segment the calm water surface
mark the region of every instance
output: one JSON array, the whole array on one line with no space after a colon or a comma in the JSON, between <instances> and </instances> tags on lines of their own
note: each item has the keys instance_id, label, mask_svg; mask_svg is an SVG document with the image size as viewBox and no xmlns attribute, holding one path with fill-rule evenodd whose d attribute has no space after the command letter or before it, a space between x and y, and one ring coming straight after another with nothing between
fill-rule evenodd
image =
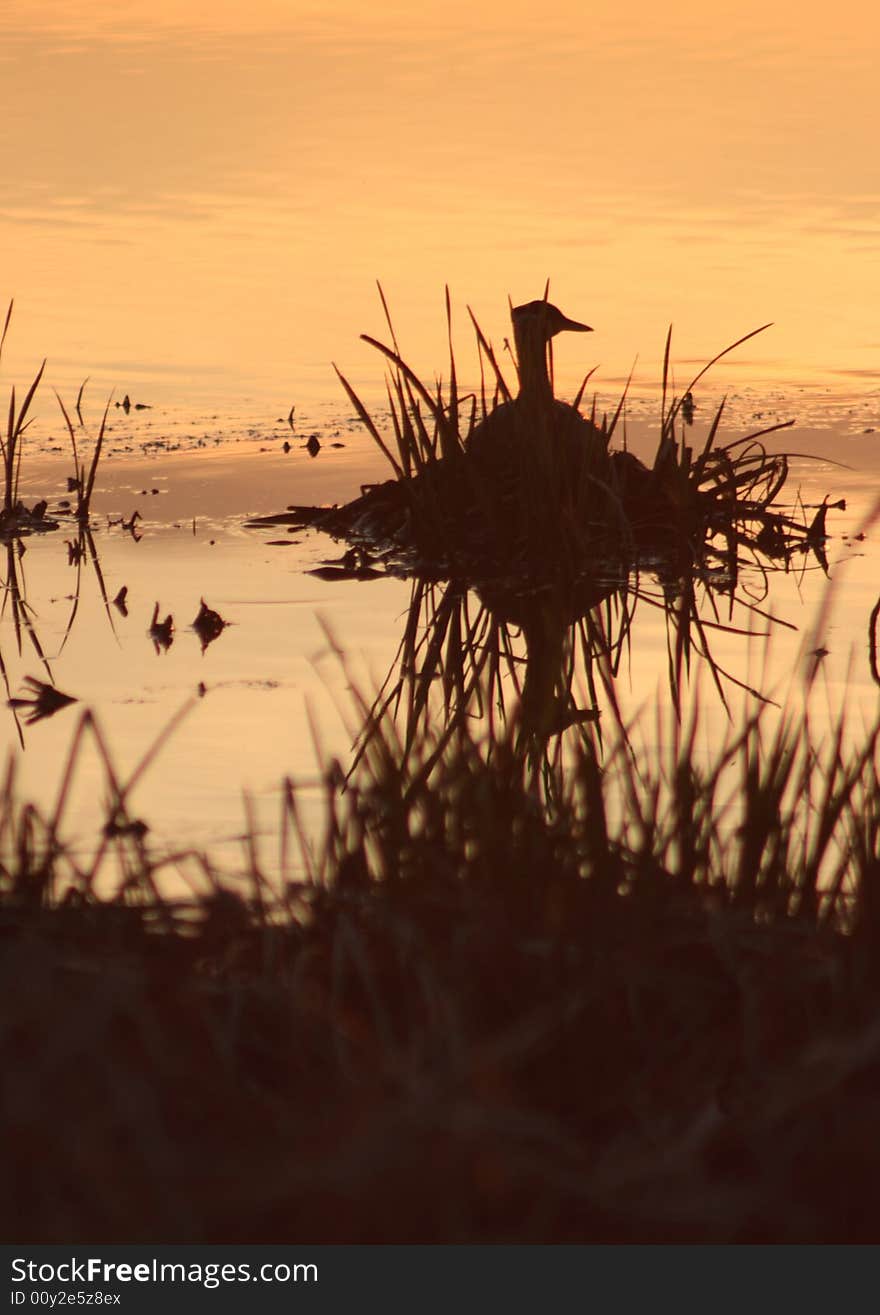
<instances>
[{"instance_id":1,"label":"calm water surface","mask_svg":"<svg viewBox=\"0 0 880 1315\"><path fill-rule=\"evenodd\" d=\"M325 445L313 461L296 434L285 454L286 425L272 424L207 447L199 426L175 425L172 415L115 417L93 516L101 578L90 561L69 562L66 542L76 539L72 526L26 540L26 551L8 550L5 576L16 579L28 603L32 632L16 630L9 601L0 622L0 637L9 691L19 693L27 676L48 679L98 713L122 776L132 771L162 726L204 685L182 727L138 786L134 804L150 822L159 845L204 844L232 867L240 856L246 791L266 842L266 866L276 866L281 777L289 773L303 784L306 816L320 816L318 761L333 753L348 763L357 720L350 684L368 694L393 673L413 586L400 578L330 583L308 573L342 551L326 537L312 532L244 528L244 515L274 513L290 502L327 503L349 499L364 481L386 473L370 441L340 407L314 419ZM869 660L868 621L879 590L874 532L855 538L880 495L880 469L869 466L871 435L849 432L841 417L832 429L800 428L800 447L863 457L858 473L807 456L794 462L792 486L808 504L845 495L848 509L830 514L831 608L822 610L830 582L815 562L774 578L766 598L759 577L750 582L761 607L791 625L774 627L738 608L729 618L739 628L775 632L773 643L717 630L712 637L713 657L732 679L722 681L734 714L745 698L734 682L744 680L780 702L805 700L806 681L818 664L811 651L827 648L811 698L820 723L846 706L854 726L873 715L878 700ZM22 790L47 806L54 799L77 708L30 726L6 713L4 739L16 754ZM617 690L627 718L655 703L668 707L666 627L662 611L640 603ZM81 759L70 809L71 831L86 845L104 801L104 771L93 753ZM28 468L28 485L55 505L65 494L69 457L36 452ZM703 751L711 752L730 724L698 661L689 688L702 690ZM203 598L231 624L204 652L191 626ZM164 651L148 633L155 603L174 617L174 642ZM143 449L158 425L180 450ZM139 541L115 522L140 510ZM127 585L127 616L104 603ZM646 425L635 419L630 426L635 448L648 441ZM646 593L658 600L662 592L648 571L642 583ZM649 750L658 733L650 715L643 728Z\"/></svg>"},{"instance_id":2,"label":"calm water surface","mask_svg":"<svg viewBox=\"0 0 880 1315\"><path fill-rule=\"evenodd\" d=\"M807 26L793 5L639 6L558 4L548 16L514 5L400 7L293 3L116 5L18 2L0 15L0 137L8 182L0 202L5 288L17 303L0 382L21 389L49 356L24 472L34 496L64 497L69 464L52 387L72 402L84 377L93 421L111 389L152 409L111 415L110 451L99 476L96 543L109 597L127 583L129 617L105 609L93 568L81 564L78 611L67 633L77 575L60 532L31 540L18 563L38 640L59 686L98 710L121 768L130 770L159 728L203 681L209 692L138 788L137 804L163 841L208 843L235 854L246 789L271 832L283 773L315 781L314 725L324 752L349 753L351 701L326 629L342 644L364 689L386 678L404 625L411 586L400 580L330 585L304 572L340 551L321 537L245 530L244 516L281 510L288 502L342 502L385 471L369 440L355 425L329 363L334 359L374 406L382 406L382 365L357 334L387 335L374 283L381 278L407 355L427 378L447 368L442 286L452 286L462 374L476 380L465 305L471 305L503 355L508 293L515 303L540 295L548 276L555 301L596 328L592 339L558 340L557 377L565 395L593 365L600 407L612 407L637 355L628 433L635 450L648 455L665 330L673 322L677 383L730 341L767 320L775 325L717 368L698 397L698 434L723 393L730 394L727 438L784 418L798 422L780 445L848 465L797 461L792 480L807 502L846 495L848 506L829 520L833 607L810 638L827 582L818 569L776 581L767 607L799 628L780 631L762 685L783 700L810 669L810 646L828 648L814 694L829 707L871 716L877 700L868 660L867 623L879 589L875 539L853 539L880 491L880 168L873 136L878 15L837 6L833 25ZM76 712L23 729L22 787L43 801L51 798ZM667 652L661 616L645 611L622 687L628 707L644 706L662 687ZM0 624L9 690L46 672L28 634L19 642L8 604ZM719 634L714 655L740 679L761 673L761 643ZM233 623L203 655L189 625L203 597ZM84 763L75 813L86 835L101 774ZM157 654L147 632L154 603L175 617L175 643ZM105 518L142 513L140 543ZM314 462L300 446L313 431L323 444ZM15 750L20 733L8 713L4 739ZM724 715L709 699L706 736ZM295 432L278 422L296 404Z\"/></svg>"},{"instance_id":3,"label":"calm water surface","mask_svg":"<svg viewBox=\"0 0 880 1315\"><path fill-rule=\"evenodd\" d=\"M876 380L880 358L880 162L876 148L876 69L880 14L848 2L809 22L795 3L592 4L563 0L549 9L510 3L402 5L263 0L206 7L197 0L17 2L0 13L0 127L7 184L0 203L5 292L19 299L15 368L49 355L51 382L147 389L154 400L256 398L272 405L328 397L331 358L367 382L376 370L354 335L384 327L373 284L381 278L415 362L429 375L444 360L443 284L473 307L497 342L507 331L506 304L538 296L547 276L561 305L597 328L593 357L605 382L624 378L637 354L649 375L670 322L676 325L679 360L701 358L769 319L778 327L746 351L736 369L758 378Z\"/></svg>"}]
</instances>

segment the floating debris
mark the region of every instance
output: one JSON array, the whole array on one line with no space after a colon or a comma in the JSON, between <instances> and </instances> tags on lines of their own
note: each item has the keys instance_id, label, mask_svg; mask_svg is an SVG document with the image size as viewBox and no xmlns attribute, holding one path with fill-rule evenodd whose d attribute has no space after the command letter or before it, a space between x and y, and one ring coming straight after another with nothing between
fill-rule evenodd
<instances>
[{"instance_id":1,"label":"floating debris","mask_svg":"<svg viewBox=\"0 0 880 1315\"><path fill-rule=\"evenodd\" d=\"M298 527L321 520L325 516L338 509L335 506L331 508L317 508L290 506L286 512L260 517L251 518L245 522L246 528L254 528L287 525L293 531Z\"/></svg>"},{"instance_id":2,"label":"floating debris","mask_svg":"<svg viewBox=\"0 0 880 1315\"><path fill-rule=\"evenodd\" d=\"M109 839L129 837L138 840L143 840L149 831L149 825L141 819L129 819L123 815L108 822L103 828L103 834Z\"/></svg>"},{"instance_id":3,"label":"floating debris","mask_svg":"<svg viewBox=\"0 0 880 1315\"><path fill-rule=\"evenodd\" d=\"M321 449L321 445L316 435L312 434L305 445L307 450L312 458L316 457Z\"/></svg>"},{"instance_id":4,"label":"floating debris","mask_svg":"<svg viewBox=\"0 0 880 1315\"><path fill-rule=\"evenodd\" d=\"M112 601L123 617L128 617L127 601L128 585L123 585L118 592Z\"/></svg>"},{"instance_id":5,"label":"floating debris","mask_svg":"<svg viewBox=\"0 0 880 1315\"><path fill-rule=\"evenodd\" d=\"M11 507L3 507L0 511L0 539L12 539L27 534L52 531L59 528L59 523L46 516L47 504L46 500L39 500L30 510L19 500Z\"/></svg>"},{"instance_id":6,"label":"floating debris","mask_svg":"<svg viewBox=\"0 0 880 1315\"><path fill-rule=\"evenodd\" d=\"M684 395L681 402L681 412L683 420L687 426L692 426L694 422L695 404L692 392L689 390Z\"/></svg>"},{"instance_id":7,"label":"floating debris","mask_svg":"<svg viewBox=\"0 0 880 1315\"><path fill-rule=\"evenodd\" d=\"M373 565L374 559L363 545L355 545L346 551L339 559L324 559L320 567L305 572L327 581L354 580L370 580L387 577L387 571L375 569Z\"/></svg>"},{"instance_id":8,"label":"floating debris","mask_svg":"<svg viewBox=\"0 0 880 1315\"><path fill-rule=\"evenodd\" d=\"M155 605L149 631L150 636L153 642L157 655L162 651L167 651L173 642L173 618L171 614L167 615L163 621L159 622L159 601Z\"/></svg>"},{"instance_id":9,"label":"floating debris","mask_svg":"<svg viewBox=\"0 0 880 1315\"><path fill-rule=\"evenodd\" d=\"M371 564L372 559L365 549L355 546L347 551L341 558L326 562L321 566L305 573L329 582L348 580L373 580L387 577L387 572L374 569Z\"/></svg>"},{"instance_id":10,"label":"floating debris","mask_svg":"<svg viewBox=\"0 0 880 1315\"><path fill-rule=\"evenodd\" d=\"M24 718L29 725L49 717L78 700L75 696L67 695L50 684L31 677L25 677L25 684L31 691L31 695L9 699L7 705L13 709L29 709Z\"/></svg>"},{"instance_id":11,"label":"floating debris","mask_svg":"<svg viewBox=\"0 0 880 1315\"><path fill-rule=\"evenodd\" d=\"M200 640L203 654L209 644L216 640L229 623L222 618L219 613L208 607L203 597L200 601L200 610L192 625Z\"/></svg>"},{"instance_id":12,"label":"floating debris","mask_svg":"<svg viewBox=\"0 0 880 1315\"><path fill-rule=\"evenodd\" d=\"M322 559L321 565L329 567L344 568L349 570L358 569L366 569L373 565L375 559L364 546L358 545L347 550L341 557L332 559Z\"/></svg>"},{"instance_id":13,"label":"floating debris","mask_svg":"<svg viewBox=\"0 0 880 1315\"><path fill-rule=\"evenodd\" d=\"M136 532L136 524L138 520L142 519L140 512L135 510L130 518L127 521L124 517L114 518L108 517L108 527L120 526L125 532L128 532L135 541L139 542L143 536Z\"/></svg>"}]
</instances>

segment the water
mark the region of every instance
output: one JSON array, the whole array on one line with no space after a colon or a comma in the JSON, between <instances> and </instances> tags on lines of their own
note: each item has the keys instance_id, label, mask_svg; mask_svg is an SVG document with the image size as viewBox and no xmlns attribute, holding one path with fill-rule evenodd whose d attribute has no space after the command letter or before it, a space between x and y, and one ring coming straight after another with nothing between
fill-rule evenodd
<instances>
[{"instance_id":1,"label":"water","mask_svg":"<svg viewBox=\"0 0 880 1315\"><path fill-rule=\"evenodd\" d=\"M572 0L539 12L522 5L395 5L231 3L208 12L198 3L54 6L20 0L1 17L3 150L7 183L0 209L8 292L20 301L15 361L50 357L50 381L148 388L155 400L260 398L276 407L298 397L324 400L333 389L330 360L367 379L376 371L355 334L384 327L372 281L381 278L416 363L429 374L443 359L442 285L473 306L497 342L507 331L505 303L537 296L548 276L563 308L594 325L602 380L622 379L637 353L649 378L670 320L676 324L679 360L703 358L755 325L773 319L775 330L749 347L737 369L764 380L876 379L880 170L873 135L874 60L880 17L844 3L826 23L805 23L794 5L593 5L588 19Z\"/></svg>"},{"instance_id":2,"label":"water","mask_svg":"<svg viewBox=\"0 0 880 1315\"><path fill-rule=\"evenodd\" d=\"M160 726L204 683L208 693L140 785L135 802L162 840L237 851L244 789L252 793L265 832L274 830L281 776L316 782L313 724L325 753L351 751L349 676L328 648L327 629L343 646L364 689L386 678L404 625L411 586L398 580L330 585L304 572L340 551L319 537L245 530L243 519L298 503L345 501L386 471L357 425L329 364L334 360L374 407L382 407L382 362L357 334L388 335L374 281L381 278L407 356L425 377L447 368L443 284L452 286L461 376L477 381L465 305L471 305L503 357L508 293L515 303L541 295L546 277L562 310L595 326L592 339L557 340L557 381L568 395L593 365L600 408L612 408L638 354L627 431L636 452L652 452L663 342L671 321L677 384L728 343L767 320L775 324L717 367L698 394L697 434L727 393L726 437L794 417L777 445L846 464L795 462L793 484L809 503L845 495L849 507L830 518L834 603L813 646L827 648L816 685L829 707L869 715L876 703L866 629L878 588L874 539L853 539L880 489L880 345L876 309L880 301L880 182L871 115L878 16L836 10L833 29L805 25L794 6L593 6L586 25L581 6L563 2L546 15L518 5L308 6L299 3L175 4L37 4L21 0L0 16L0 120L7 185L0 206L7 287L17 300L1 378L22 390L45 355L49 360L24 467L29 496L64 497L70 464L53 387L72 405L82 379L93 428L111 389L151 408L127 414L114 407L96 503L96 543L109 597L128 584L129 618L105 609L94 571L82 563L79 609L65 641L77 568L68 566L63 532L29 540L22 566L35 629L58 685L98 711L121 770L132 770ZM806 638L827 586L816 569L775 582L768 606L799 629L779 632L765 684L780 699L810 671ZM42 801L51 799L76 707L22 731L21 786ZM623 688L632 708L651 702L664 680L666 641L661 617L644 609ZM0 625L10 693L46 671L25 635L20 654L8 606ZM714 654L740 680L761 666L760 644L719 633ZM99 799L100 770L85 763L71 824L86 836ZM203 655L189 625L202 597L232 623ZM147 632L154 603L175 616L175 644L157 654ZM106 523L139 509L141 541ZM300 446L311 432L323 443L314 462ZM3 733L10 749L20 743L11 715ZM295 431L282 422L295 403Z\"/></svg>"},{"instance_id":3,"label":"water","mask_svg":"<svg viewBox=\"0 0 880 1315\"><path fill-rule=\"evenodd\" d=\"M397 652L406 625L412 585L403 579L328 582L309 573L343 551L325 536L283 528L247 529L245 516L277 513L290 500L306 503L342 502L356 494L362 482L385 474L372 442L339 406L311 416L325 444L312 460L298 433L275 421L254 437L252 424L238 431L228 418L218 425L224 441L205 446L209 419L176 423L169 413L113 414L92 517L100 579L89 557L70 562L66 545L76 539L73 525L25 539L26 553L9 548L5 577L15 576L27 601L38 651L25 629L17 638L9 604L0 623L8 692L20 695L26 678L50 679L79 702L32 726L6 713L5 741L17 753L20 788L47 809L54 802L75 719L84 706L96 709L118 772L126 779L161 729L190 700L188 718L138 785L131 805L151 826L158 847L205 846L230 869L241 859L246 792L264 840L266 867L276 868L281 779L289 773L302 785L305 814L312 823L320 816L320 764L333 754L348 763L357 722L352 687L367 695L396 673ZM832 609L813 636L811 625L829 584L813 558L774 579L765 598L757 575L749 584L761 609L796 627L775 626L772 646L740 634L711 632L712 657L732 677L721 681L734 713L741 703L736 680L745 680L781 702L792 693L799 700L815 665L812 648L827 648L813 695L828 716L847 705L851 718L869 717L876 703L866 629L877 594L874 541L854 538L880 492L877 474L852 473L807 458L794 463L792 483L807 504L845 494L848 509L831 513ZM647 602L638 606L631 647L617 685L626 716L659 699L666 705L667 630L662 611ZM91 751L79 761L66 832L85 857L106 803L105 771ZM26 497L49 496L51 512L66 493L69 455L36 451L27 465ZM696 661L691 686L701 685L708 746L725 733L727 713ZM204 651L192 626L202 598L230 624ZM174 641L166 651L149 634L154 605L174 618ZM835 431L801 432L802 446L833 444L838 453L847 439L839 421ZM765 633L767 621L738 607L729 619L738 627ZM642 591L657 602L663 593L647 572ZM635 446L647 442L646 421L630 426ZM138 510L137 539L119 524ZM124 584L127 616L110 603ZM157 427L172 450L155 449ZM856 449L871 436L849 436Z\"/></svg>"}]
</instances>

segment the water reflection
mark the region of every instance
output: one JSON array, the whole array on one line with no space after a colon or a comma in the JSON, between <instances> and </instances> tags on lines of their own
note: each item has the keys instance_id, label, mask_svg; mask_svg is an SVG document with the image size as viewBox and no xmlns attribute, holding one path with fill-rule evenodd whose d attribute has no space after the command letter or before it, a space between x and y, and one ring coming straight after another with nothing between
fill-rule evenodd
<instances>
[{"instance_id":1,"label":"water reflection","mask_svg":"<svg viewBox=\"0 0 880 1315\"><path fill-rule=\"evenodd\" d=\"M29 689L29 696L12 698L8 702L8 706L16 712L27 709L24 715L28 725L45 719L77 701L75 697L66 694L53 686L32 677L26 677L24 683Z\"/></svg>"},{"instance_id":2,"label":"water reflection","mask_svg":"<svg viewBox=\"0 0 880 1315\"><path fill-rule=\"evenodd\" d=\"M43 513L41 529L57 524L58 534L23 533L11 559L3 652L8 699L17 698L15 739L23 743L29 712L50 706L35 683L55 688L99 711L124 777L162 722L199 686L205 697L161 771L138 782L139 809L172 843L184 836L213 850L240 814L240 786L252 786L257 829L274 835L278 780L288 771L299 781L315 778L309 705L318 706L319 757L337 753L347 763L351 744L337 709L350 706L337 672L322 657L317 612L351 653L367 652L353 680L365 691L391 666L398 617L411 591L413 608L403 627L423 633L426 649L390 673L385 696L421 665L434 692L447 689L452 728L475 716L490 719L493 738L514 733L518 750L536 763L561 756L573 739L600 744L613 692L623 706L650 696L659 675L676 697L695 666L716 672L723 697L749 683L742 663L750 634L768 626L766 611L799 621L798 582L812 601L822 570L822 484L798 503L765 505L791 466L782 454L702 449L713 414L703 386L666 407L675 417L675 460L668 463L667 502L681 462L703 463L706 491L723 504L726 486L750 512L725 535L711 516L699 551L689 550L683 499L674 502L677 533L654 545L649 514L640 551L528 582L509 560L506 569L426 569L401 542L392 552L363 538L333 551L322 536L296 536L280 554L241 528L243 509L277 507L280 494L332 503L378 473L340 409L303 424L321 437L321 460L279 446L291 432L278 406L274 452L261 437L241 451L197 447L171 454L153 442L165 414L135 421L116 414L97 481L90 524L84 529L74 511L88 488L93 448L74 425L81 460L71 486L68 458L25 466L29 495L70 504L55 520ZM29 797L43 801L55 784L44 765L65 760L70 718L60 715L38 721L39 754L28 754L18 776ZM104 767L83 753L78 760L83 796L69 814L83 825L101 808ZM413 738L430 719L427 688L404 684L395 696L398 713L410 712ZM412 457L413 471L434 447L433 415L424 412L428 446ZM854 593L848 605L867 614L877 597ZM632 469L646 470L657 423L652 444L643 441ZM347 451L337 459L330 449L343 421ZM459 384L460 412L482 418ZM617 427L610 446L612 470L623 456ZM149 435L149 449L131 458L125 446ZM822 676L839 669L833 656L813 663ZM45 660L35 664L28 623ZM195 623L202 614L210 632L207 646ZM839 649L823 633L811 647ZM418 565L418 586L399 579ZM758 445L767 416L751 424ZM198 639L206 665L193 669ZM458 506L452 521L467 523L466 507ZM333 528L326 508L315 519Z\"/></svg>"},{"instance_id":3,"label":"water reflection","mask_svg":"<svg viewBox=\"0 0 880 1315\"><path fill-rule=\"evenodd\" d=\"M191 626L199 638L202 653L205 653L209 645L219 638L228 623L222 618L218 612L207 605L203 597L200 601L199 611Z\"/></svg>"},{"instance_id":4,"label":"water reflection","mask_svg":"<svg viewBox=\"0 0 880 1315\"><path fill-rule=\"evenodd\" d=\"M6 570L3 582L3 613L9 611L18 658L23 658L23 645L26 638L41 664L46 680L27 675L23 679L30 693L13 697L0 644L0 668L7 692L7 705L12 711L20 743L24 748L24 736L19 714L24 710L27 725L44 720L77 700L56 688L55 677L38 630L38 618L28 599L24 569L25 541L18 536L6 542ZM79 610L83 586L83 562L88 564L96 581L110 630L116 638L116 633L98 553L92 532L86 522L75 522L76 538L65 541L67 564L75 570L75 580L68 617L64 626L56 656L60 658L72 633Z\"/></svg>"},{"instance_id":5,"label":"water reflection","mask_svg":"<svg viewBox=\"0 0 880 1315\"><path fill-rule=\"evenodd\" d=\"M768 636L775 627L797 628L789 621L771 615L754 600L769 589L772 575L790 564L754 552L747 563L737 559L733 574L707 572L695 561L604 579L582 579L569 588L548 584L525 590L498 583L473 586L459 579L445 582L415 578L397 657L367 716L354 761L365 751L372 734L385 734L388 715L400 724L404 757L444 728L443 744L467 723L482 722L489 744L509 738L535 762L558 763L563 752L562 736L573 729L594 744L601 744L603 707L623 723L615 682L626 673L628 655L639 642L639 619L646 610L663 614L667 641L667 686L671 704L680 715L685 686L695 664L708 673L725 708L732 686L763 702L768 696L714 658L713 640L721 634L736 637ZM796 551L823 558L823 544L799 537Z\"/></svg>"},{"instance_id":6,"label":"water reflection","mask_svg":"<svg viewBox=\"0 0 880 1315\"><path fill-rule=\"evenodd\" d=\"M22 540L11 540L6 543L6 571L4 583L3 612L9 611L18 655L22 656L24 636L27 637L50 683L54 681L53 674L38 636L31 613L25 598L22 561L25 549ZM18 711L19 705L12 698L6 662L0 645L0 670L6 688L8 704L12 711L20 744L24 745L24 738Z\"/></svg>"},{"instance_id":7,"label":"water reflection","mask_svg":"<svg viewBox=\"0 0 880 1315\"><path fill-rule=\"evenodd\" d=\"M665 624L669 695L679 716L685 680L697 658L708 671L726 709L728 686L766 697L714 657L714 638L768 633L770 579L814 566L827 574L826 521L830 505L845 511L845 500L793 507L781 501L789 475L789 456L766 448L766 436L789 426L782 421L723 444L719 438L723 401L700 442L694 440L695 388L725 351L700 369L682 393L673 391L667 339L658 445L650 466L616 443L626 390L611 418L581 415L582 386L573 404L560 402L554 391L553 340L561 330L590 331L543 299L512 309L517 385L511 386L477 322L473 323L486 370L479 395L462 396L458 386L448 292L449 381L429 388L402 356L384 298L393 347L368 338L389 363L392 436L386 438L349 381L340 378L361 420L394 471L395 479L366 487L351 503L329 509L299 507L248 523L254 527L284 523L317 528L351 544L344 556L320 570L321 579L375 578L370 562L416 579L398 662L367 720L366 739L384 730L387 709L404 710L406 749L429 736L438 682L449 735L475 715L487 719L490 743L495 738L494 709L505 714L505 683L515 696L515 743L533 759L547 756L550 741L573 727L593 736L600 717L599 686L616 707L613 684L632 642L637 611L648 604L661 610ZM574 696L577 683L588 693L585 707Z\"/></svg>"},{"instance_id":8,"label":"water reflection","mask_svg":"<svg viewBox=\"0 0 880 1315\"><path fill-rule=\"evenodd\" d=\"M628 720L626 684L633 665L645 668L645 650L664 634L665 658L646 666L648 681L664 672L667 694L674 705L700 668L712 674L722 702L747 687L742 659L751 635L769 630L793 632L798 612L772 618L774 585L788 584L809 566L822 579L823 541L812 530L822 503L795 520L782 513L772 541L737 537L733 555L710 540L704 545L707 555L657 557L634 570L604 566L576 579L512 584L508 579L412 578L395 661L374 704L364 708L366 729L343 759L348 766L362 755L387 715L395 717L407 755L430 734L449 742L463 728L479 725L489 745L507 743L540 775L562 764L574 740L602 759L606 728ZM71 561L76 588L56 633L59 658L80 634L90 654L93 687L82 684L82 667L59 666L62 692L104 702L111 727L131 724L112 703L147 703L126 749L127 771L137 771L137 756L155 733L156 713L140 693L152 678L137 654L150 647L139 625L130 635L119 624L106 579L138 579L140 597L160 578L171 586L182 567L204 591L198 610L212 633L225 625L228 609L210 606L226 569L238 570L238 603L231 615L238 621L250 582L240 539L221 565L192 564L178 549L163 558L154 534L139 546L117 534L99 546L94 533L67 540L79 546ZM155 774L153 799L128 820L153 819L178 793L184 812L174 838L186 836L193 823L194 798L204 805L203 834L216 837L236 812L238 784L252 763L273 754L263 769L268 791L294 762L298 781L309 771L299 745L308 731L278 734L279 712L260 723L256 702L242 700L240 721L230 727L229 712L236 709L221 687L264 672L270 657L274 670L290 672L295 629L278 630L278 614L263 627L256 607L235 637L239 652L204 678L216 691L207 701L209 719L187 728ZM319 570L318 585L335 579L331 593L343 599L335 626L348 648L364 623L347 619L359 605L387 633L399 609L371 602L385 588L401 589L386 559L358 547ZM19 615L17 650L41 651L46 666L8 694L26 701L11 710L16 719L49 704L36 686L54 687L55 666L22 577L21 545L8 544L9 616ZM160 715L166 718L194 684L193 657L161 646L163 673L177 656L183 683L172 681ZM173 616L192 616L192 599L165 589L154 620L174 640ZM104 760L99 754L97 782L92 771L92 808L103 800ZM68 731L50 747L40 726L42 754L66 756ZM316 540L295 560L298 571L325 548ZM97 671L116 696L93 692ZM87 755L81 748L75 770L88 780ZM301 689L281 706L293 708L302 704ZM54 545L53 560L65 557L60 534ZM643 670L637 685L639 697L649 690ZM105 578L102 553L109 553L113 567ZM766 689L759 683L750 690L760 698ZM151 840L151 862L160 852Z\"/></svg>"},{"instance_id":9,"label":"water reflection","mask_svg":"<svg viewBox=\"0 0 880 1315\"><path fill-rule=\"evenodd\" d=\"M62 652L67 643L78 613L83 586L83 562L86 561L96 582L104 613L111 631L116 639L116 628L110 608L110 602L93 533L87 522L79 518L76 523L77 537L73 540L67 540L68 562L75 570L75 582L70 611L58 653Z\"/></svg>"},{"instance_id":10,"label":"water reflection","mask_svg":"<svg viewBox=\"0 0 880 1315\"><path fill-rule=\"evenodd\" d=\"M602 335L595 349L607 378L625 377L634 352L655 353L670 317L678 324L688 356L767 314L780 326L736 376L829 379L835 371L877 371L877 181L871 105L877 15L860 12L855 23L805 24L775 6L737 5L723 14L681 1L665 7L597 3L586 28L575 0L545 10L505 3L425 7L402 18L388 2L371 6L255 3L209 17L199 2L109 6L98 0L51 8L25 0L3 11L0 92L9 174L17 180L0 207L0 232L20 303L28 308L20 360L49 355L53 384L77 384L86 372L143 401L255 396L276 407L294 385L298 398L326 397L331 381L327 367L354 322L370 324L372 278L385 279L421 360L437 357L434 290L445 280L470 295L490 330L504 332L498 289L521 301L553 270Z\"/></svg>"},{"instance_id":11,"label":"water reflection","mask_svg":"<svg viewBox=\"0 0 880 1315\"><path fill-rule=\"evenodd\" d=\"M169 650L174 640L174 627L173 618L170 613L160 620L160 605L158 600L154 606L149 629L149 633L157 656Z\"/></svg>"}]
</instances>

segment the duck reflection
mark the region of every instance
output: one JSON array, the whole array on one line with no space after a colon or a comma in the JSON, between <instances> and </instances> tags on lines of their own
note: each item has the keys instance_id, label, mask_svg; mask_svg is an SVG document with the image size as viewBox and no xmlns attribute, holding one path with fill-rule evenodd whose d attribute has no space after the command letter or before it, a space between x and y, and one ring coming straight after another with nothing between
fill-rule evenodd
<instances>
[{"instance_id":1,"label":"duck reflection","mask_svg":"<svg viewBox=\"0 0 880 1315\"><path fill-rule=\"evenodd\" d=\"M396 717L405 751L431 734L451 737L467 720L484 719L490 743L503 737L536 764L556 759L569 732L595 745L601 738L601 709L616 702L615 684L634 642L640 612L662 613L666 636L666 674L672 704L680 712L682 692L695 661L707 668L721 702L726 706L731 688L745 689L759 700L764 696L722 665L712 650L717 636L766 634L774 621L764 607L773 573L791 569L810 552L821 569L823 548L800 533L789 542L784 557L771 558L746 539L726 544L720 556L685 557L672 555L641 571L612 567L568 581L536 582L516 587L508 580L470 581L414 578L401 642L385 683L368 713L360 743L360 752L389 712Z\"/></svg>"}]
</instances>

